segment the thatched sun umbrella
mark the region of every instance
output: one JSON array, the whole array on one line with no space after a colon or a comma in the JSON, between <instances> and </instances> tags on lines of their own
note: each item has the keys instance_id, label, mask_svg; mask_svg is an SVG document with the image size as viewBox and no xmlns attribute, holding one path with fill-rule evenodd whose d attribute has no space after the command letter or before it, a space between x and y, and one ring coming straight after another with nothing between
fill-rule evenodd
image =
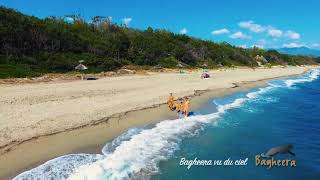
<instances>
[{"instance_id":1,"label":"thatched sun umbrella","mask_svg":"<svg viewBox=\"0 0 320 180\"><path fill-rule=\"evenodd\" d=\"M179 73L183 73L182 72L181 68L185 67L180 63L179 63L175 66L179 68Z\"/></svg>"},{"instance_id":2,"label":"thatched sun umbrella","mask_svg":"<svg viewBox=\"0 0 320 180\"><path fill-rule=\"evenodd\" d=\"M179 62L176 66L176 67L181 68L185 67L180 63Z\"/></svg>"},{"instance_id":3,"label":"thatched sun umbrella","mask_svg":"<svg viewBox=\"0 0 320 180\"><path fill-rule=\"evenodd\" d=\"M80 64L79 64L74 68L79 71L87 70L88 69L85 65L81 64L84 62L84 60L80 60L79 62ZM83 80L83 74L81 74L81 80Z\"/></svg>"},{"instance_id":4,"label":"thatched sun umbrella","mask_svg":"<svg viewBox=\"0 0 320 180\"><path fill-rule=\"evenodd\" d=\"M81 64L80 64L76 66L75 69L81 71L81 70L85 70L88 69L85 65Z\"/></svg>"},{"instance_id":5,"label":"thatched sun umbrella","mask_svg":"<svg viewBox=\"0 0 320 180\"><path fill-rule=\"evenodd\" d=\"M208 66L205 62L202 66L203 72L207 72L208 71L207 68Z\"/></svg>"}]
</instances>

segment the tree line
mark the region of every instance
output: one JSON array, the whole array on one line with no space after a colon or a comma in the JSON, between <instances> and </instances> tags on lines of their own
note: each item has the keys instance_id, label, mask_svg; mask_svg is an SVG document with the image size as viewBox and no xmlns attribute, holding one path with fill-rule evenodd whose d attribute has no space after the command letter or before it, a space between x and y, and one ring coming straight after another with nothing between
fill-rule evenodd
<instances>
[{"instance_id":1,"label":"tree line","mask_svg":"<svg viewBox=\"0 0 320 180\"><path fill-rule=\"evenodd\" d=\"M42 19L32 16L25 15L15 10L0 6L0 78L34 76L49 72L64 72L73 71L75 66L79 60L85 60L86 65L90 67L90 72L97 72L114 70L126 65L131 65L151 67L156 65L169 68L174 68L178 63L182 63L190 67L199 67L206 63L211 68L223 66L249 66L253 67L258 66L257 59L254 58L258 55L262 56L267 60L262 62L272 65L291 65L314 64L320 59L309 56L299 56L282 54L274 50L264 50L256 48L248 49L233 46L227 43L217 43L199 39L185 35L177 34L161 29L153 29L150 27L145 30L134 29L120 24L112 23L111 18L102 16L94 16L90 22L86 22L80 15L68 15L64 17L56 17L52 16Z\"/></svg>"}]
</instances>

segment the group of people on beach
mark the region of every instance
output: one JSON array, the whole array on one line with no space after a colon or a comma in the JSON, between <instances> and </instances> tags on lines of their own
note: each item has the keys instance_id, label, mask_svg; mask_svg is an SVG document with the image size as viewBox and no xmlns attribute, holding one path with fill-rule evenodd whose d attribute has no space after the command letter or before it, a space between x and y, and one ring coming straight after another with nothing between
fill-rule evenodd
<instances>
[{"instance_id":1,"label":"group of people on beach","mask_svg":"<svg viewBox=\"0 0 320 180\"><path fill-rule=\"evenodd\" d=\"M184 101L181 97L179 100L175 105L174 101L174 97L171 92L168 100L168 106L171 111L176 111L177 113L181 113L183 115L188 116L190 107L190 102L188 97L184 97Z\"/></svg>"}]
</instances>

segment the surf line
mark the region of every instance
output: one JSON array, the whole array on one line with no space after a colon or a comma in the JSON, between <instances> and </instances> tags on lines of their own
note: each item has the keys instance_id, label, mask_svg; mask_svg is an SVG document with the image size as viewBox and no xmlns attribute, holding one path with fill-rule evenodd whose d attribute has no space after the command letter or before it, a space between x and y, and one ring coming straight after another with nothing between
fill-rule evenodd
<instances>
[{"instance_id":1,"label":"surf line","mask_svg":"<svg viewBox=\"0 0 320 180\"><path fill-rule=\"evenodd\" d=\"M274 159L274 157L273 157L270 159L265 159L261 156L260 155L256 155L255 158L255 165L258 166L264 166L268 169L270 169L275 166L278 167L296 167L297 165L296 160L294 159Z\"/></svg>"}]
</instances>

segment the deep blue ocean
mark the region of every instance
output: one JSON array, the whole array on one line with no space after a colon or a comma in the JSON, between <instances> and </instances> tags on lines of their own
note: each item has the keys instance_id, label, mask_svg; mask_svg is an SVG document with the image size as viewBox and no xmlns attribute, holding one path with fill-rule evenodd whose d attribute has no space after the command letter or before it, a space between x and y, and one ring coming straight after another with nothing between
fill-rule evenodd
<instances>
[{"instance_id":1,"label":"deep blue ocean","mask_svg":"<svg viewBox=\"0 0 320 180\"><path fill-rule=\"evenodd\" d=\"M185 179L292 179L320 179L320 87L319 70L314 70L305 74L283 80L271 80L266 87L254 88L246 92L236 93L230 96L211 100L206 104L195 111L195 115L184 119L166 120L154 125L150 125L143 128L133 128L116 139L107 143L100 154L76 154L59 157L16 177L16 179L51 179L132 179ZM273 157L277 159L294 159L297 167L276 167L268 168L255 165L255 156L266 152L269 148L292 143L295 156L281 153ZM193 166L189 169L185 166L179 166L181 158L192 160L196 158L203 160L224 160L229 158L233 160L248 158L246 166Z\"/></svg>"},{"instance_id":2,"label":"deep blue ocean","mask_svg":"<svg viewBox=\"0 0 320 180\"><path fill-rule=\"evenodd\" d=\"M218 119L218 123L213 126L208 126L198 135L182 141L180 148L172 159L160 163L160 173L151 179L193 179L197 178L204 179L290 179L320 179L320 80L317 79L312 82L298 83L290 87L285 86L284 81L271 81L272 85L283 86L271 89L254 99L248 101L238 108L231 109ZM284 167L274 167L270 169L256 166L254 156L266 151L270 148L289 143L294 146L292 151L297 155L293 157L287 154L277 155L278 159L288 159L292 158L296 160L297 164L296 168ZM219 159L238 159L248 157L248 166L221 166L223 167L212 166L206 167L202 166L198 167L194 166L188 170L186 167L177 165L181 157L186 157L186 159ZM247 93L237 93L232 96L216 100L215 102L209 102L206 106L199 109L200 112L206 113L217 104L226 104L232 102L236 99L245 97ZM257 91L260 89L253 89L252 92Z\"/></svg>"}]
</instances>

